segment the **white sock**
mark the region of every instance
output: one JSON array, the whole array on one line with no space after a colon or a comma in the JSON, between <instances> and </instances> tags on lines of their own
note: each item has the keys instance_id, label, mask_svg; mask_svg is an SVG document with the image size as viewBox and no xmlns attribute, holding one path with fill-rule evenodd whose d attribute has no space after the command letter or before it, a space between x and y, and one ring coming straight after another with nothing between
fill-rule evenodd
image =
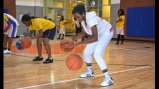
<instances>
[{"instance_id":1,"label":"white sock","mask_svg":"<svg viewBox=\"0 0 159 89\"><path fill-rule=\"evenodd\" d=\"M108 71L104 73L105 77L106 80L110 78L111 78Z\"/></svg>"},{"instance_id":2,"label":"white sock","mask_svg":"<svg viewBox=\"0 0 159 89\"><path fill-rule=\"evenodd\" d=\"M88 71L89 73L93 73L92 68L91 66L87 66Z\"/></svg>"}]
</instances>

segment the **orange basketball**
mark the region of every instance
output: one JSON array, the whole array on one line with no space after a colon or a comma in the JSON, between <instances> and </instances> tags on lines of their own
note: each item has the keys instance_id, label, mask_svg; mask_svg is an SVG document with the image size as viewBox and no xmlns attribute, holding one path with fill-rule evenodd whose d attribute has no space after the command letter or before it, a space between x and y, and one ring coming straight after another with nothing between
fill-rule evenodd
<instances>
[{"instance_id":1,"label":"orange basketball","mask_svg":"<svg viewBox=\"0 0 159 89\"><path fill-rule=\"evenodd\" d=\"M32 44L31 38L27 37L23 37L21 40L21 47L25 49L25 48L29 48Z\"/></svg>"},{"instance_id":2,"label":"orange basketball","mask_svg":"<svg viewBox=\"0 0 159 89\"><path fill-rule=\"evenodd\" d=\"M68 38L64 38L60 43L60 47L63 51L68 52L72 50L74 48L66 48L70 45L73 45L74 43L74 41L72 39Z\"/></svg>"},{"instance_id":3,"label":"orange basketball","mask_svg":"<svg viewBox=\"0 0 159 89\"><path fill-rule=\"evenodd\" d=\"M69 70L77 70L81 68L83 64L82 58L78 55L76 54L73 54L69 55L66 59L66 64Z\"/></svg>"}]
</instances>

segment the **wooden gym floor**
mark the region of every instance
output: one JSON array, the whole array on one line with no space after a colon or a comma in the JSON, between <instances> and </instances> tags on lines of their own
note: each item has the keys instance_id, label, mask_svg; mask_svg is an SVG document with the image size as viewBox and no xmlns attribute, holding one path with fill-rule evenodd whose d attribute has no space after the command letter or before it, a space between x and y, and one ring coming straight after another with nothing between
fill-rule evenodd
<instances>
[{"instance_id":1,"label":"wooden gym floor","mask_svg":"<svg viewBox=\"0 0 159 89\"><path fill-rule=\"evenodd\" d=\"M79 76L82 73L86 72L86 65L84 64L80 70L76 71L69 71L66 66L65 64L65 60L67 56L71 53L76 53L76 52L83 58L82 52L85 46L86 45L82 45L76 48L71 52L70 53L66 53L61 51L58 46L59 40L50 41L52 48L52 56L54 60L54 63L48 64L41 64L43 63L36 64L32 62L32 59L36 56L37 50L36 52L35 39L33 42L34 45L28 49L20 51L15 48L15 44L16 40L15 39L13 45L12 50L12 54L6 55L4 55L4 89L155 89L155 47L154 43L137 41L125 41L124 45L115 45L115 41L111 41L108 46L105 52L105 56L104 57L108 68L111 75L114 80L114 85L107 87L100 87L100 83L104 80L104 76L95 61L93 59L93 67L92 65L95 75L95 77L87 79L80 79ZM45 54L45 50L43 50L43 57L47 59L47 55Z\"/></svg>"}]
</instances>

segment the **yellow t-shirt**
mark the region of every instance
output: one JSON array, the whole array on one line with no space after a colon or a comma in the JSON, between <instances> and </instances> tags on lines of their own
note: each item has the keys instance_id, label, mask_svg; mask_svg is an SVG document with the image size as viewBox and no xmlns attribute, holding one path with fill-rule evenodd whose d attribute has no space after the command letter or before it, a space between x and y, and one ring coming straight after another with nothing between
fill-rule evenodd
<instances>
[{"instance_id":1,"label":"yellow t-shirt","mask_svg":"<svg viewBox=\"0 0 159 89\"><path fill-rule=\"evenodd\" d=\"M125 16L123 15L121 16L117 19L121 19L123 20L116 23L116 27L124 27L125 20Z\"/></svg>"},{"instance_id":2,"label":"yellow t-shirt","mask_svg":"<svg viewBox=\"0 0 159 89\"><path fill-rule=\"evenodd\" d=\"M4 22L8 22L8 18L6 14L3 14L3 16Z\"/></svg>"},{"instance_id":3,"label":"yellow t-shirt","mask_svg":"<svg viewBox=\"0 0 159 89\"><path fill-rule=\"evenodd\" d=\"M30 26L29 27L30 30L37 30L35 31L42 30L44 32L45 31L55 27L55 24L51 21L46 19L40 18L34 18L36 19L31 19L32 25Z\"/></svg>"},{"instance_id":4,"label":"yellow t-shirt","mask_svg":"<svg viewBox=\"0 0 159 89\"><path fill-rule=\"evenodd\" d=\"M68 21L64 20L62 21L60 21L60 28L64 28L64 24Z\"/></svg>"}]
</instances>

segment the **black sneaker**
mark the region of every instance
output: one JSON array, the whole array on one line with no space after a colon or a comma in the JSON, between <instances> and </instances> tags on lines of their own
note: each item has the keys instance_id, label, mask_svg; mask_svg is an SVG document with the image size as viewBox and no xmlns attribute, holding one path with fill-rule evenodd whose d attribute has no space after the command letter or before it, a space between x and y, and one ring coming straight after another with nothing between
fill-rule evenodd
<instances>
[{"instance_id":1,"label":"black sneaker","mask_svg":"<svg viewBox=\"0 0 159 89\"><path fill-rule=\"evenodd\" d=\"M44 64L53 63L53 59L49 58L48 58L42 63Z\"/></svg>"},{"instance_id":2,"label":"black sneaker","mask_svg":"<svg viewBox=\"0 0 159 89\"><path fill-rule=\"evenodd\" d=\"M34 61L43 61L43 57L41 57L37 56L37 57L32 60Z\"/></svg>"}]
</instances>

